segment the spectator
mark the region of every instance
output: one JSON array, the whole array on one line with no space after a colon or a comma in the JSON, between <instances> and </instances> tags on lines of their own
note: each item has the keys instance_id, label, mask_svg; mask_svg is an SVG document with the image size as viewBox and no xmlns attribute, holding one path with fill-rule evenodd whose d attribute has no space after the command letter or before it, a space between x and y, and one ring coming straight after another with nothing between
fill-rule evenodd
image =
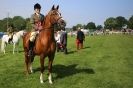
<instances>
[{"instance_id":1,"label":"spectator","mask_svg":"<svg viewBox=\"0 0 133 88\"><path fill-rule=\"evenodd\" d=\"M64 54L67 54L67 31L66 33L65 28L62 28L61 33L61 35L60 40L61 44Z\"/></svg>"},{"instance_id":2,"label":"spectator","mask_svg":"<svg viewBox=\"0 0 133 88\"><path fill-rule=\"evenodd\" d=\"M84 48L83 47L83 41L85 41L85 36L83 32L81 30L79 26L77 33L76 42L77 46L77 50Z\"/></svg>"},{"instance_id":3,"label":"spectator","mask_svg":"<svg viewBox=\"0 0 133 88\"><path fill-rule=\"evenodd\" d=\"M7 35L8 33L9 38L8 42L9 44L12 43L13 36L14 32L13 25L10 25L7 30Z\"/></svg>"}]
</instances>

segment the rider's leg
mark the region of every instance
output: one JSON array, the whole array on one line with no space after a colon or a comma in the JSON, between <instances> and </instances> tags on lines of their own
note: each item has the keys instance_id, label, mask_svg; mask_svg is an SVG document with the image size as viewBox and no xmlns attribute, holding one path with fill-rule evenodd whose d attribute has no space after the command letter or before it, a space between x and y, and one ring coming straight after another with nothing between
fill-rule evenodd
<instances>
[{"instance_id":1,"label":"rider's leg","mask_svg":"<svg viewBox=\"0 0 133 88\"><path fill-rule=\"evenodd\" d=\"M35 32L31 32L30 37L30 41L33 42L34 42L35 38L36 38L37 32L33 31Z\"/></svg>"},{"instance_id":2,"label":"rider's leg","mask_svg":"<svg viewBox=\"0 0 133 88\"><path fill-rule=\"evenodd\" d=\"M37 31L33 31L33 33L32 31L30 35L29 46L29 55L31 55L32 57L33 53L33 49L36 37L39 32Z\"/></svg>"},{"instance_id":3,"label":"rider's leg","mask_svg":"<svg viewBox=\"0 0 133 88\"><path fill-rule=\"evenodd\" d=\"M33 51L34 43L36 35L36 32L34 30L33 33L32 31L30 35L29 46L29 51L28 55L31 56L33 55Z\"/></svg>"}]
</instances>

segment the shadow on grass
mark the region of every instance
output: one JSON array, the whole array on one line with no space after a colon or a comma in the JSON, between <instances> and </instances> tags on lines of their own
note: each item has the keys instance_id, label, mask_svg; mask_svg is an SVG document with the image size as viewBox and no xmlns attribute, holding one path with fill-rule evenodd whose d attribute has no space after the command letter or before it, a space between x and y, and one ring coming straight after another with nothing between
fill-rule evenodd
<instances>
[{"instance_id":1,"label":"shadow on grass","mask_svg":"<svg viewBox=\"0 0 133 88\"><path fill-rule=\"evenodd\" d=\"M83 49L92 48L89 46L85 46L87 47L83 47Z\"/></svg>"},{"instance_id":2,"label":"shadow on grass","mask_svg":"<svg viewBox=\"0 0 133 88\"><path fill-rule=\"evenodd\" d=\"M94 70L91 68L85 68L87 69L83 68L83 69L76 68L78 64L74 64L66 66L64 65L54 65L52 69L53 69L52 73L55 73L57 76L56 75L55 79L62 78L74 75L80 73L94 74L95 74ZM40 68L36 68L35 70L34 68L34 72L40 71ZM49 67L46 66L45 68L47 69Z\"/></svg>"},{"instance_id":3,"label":"shadow on grass","mask_svg":"<svg viewBox=\"0 0 133 88\"><path fill-rule=\"evenodd\" d=\"M18 52L17 51L16 49L14 52L15 53L20 53L24 52L24 50L18 50ZM6 51L6 53L13 53L13 50L8 50L10 51Z\"/></svg>"},{"instance_id":4,"label":"shadow on grass","mask_svg":"<svg viewBox=\"0 0 133 88\"><path fill-rule=\"evenodd\" d=\"M64 65L54 65L53 68L53 73L57 74L57 77L56 75L55 79L62 78L76 74L81 73L94 74L95 74L94 70L90 68L86 69L88 68L85 69L85 68L82 69L76 68L77 64L74 64L66 66Z\"/></svg>"},{"instance_id":5,"label":"shadow on grass","mask_svg":"<svg viewBox=\"0 0 133 88\"><path fill-rule=\"evenodd\" d=\"M4 58L5 55L2 51L0 54L0 58Z\"/></svg>"},{"instance_id":6,"label":"shadow on grass","mask_svg":"<svg viewBox=\"0 0 133 88\"><path fill-rule=\"evenodd\" d=\"M67 54L73 54L78 51L68 51Z\"/></svg>"}]
</instances>

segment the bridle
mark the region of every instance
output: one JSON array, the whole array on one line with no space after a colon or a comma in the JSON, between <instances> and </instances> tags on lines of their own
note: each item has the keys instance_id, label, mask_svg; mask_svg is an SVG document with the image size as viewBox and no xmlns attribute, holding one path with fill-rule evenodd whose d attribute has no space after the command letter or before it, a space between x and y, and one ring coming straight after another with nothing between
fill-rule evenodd
<instances>
[{"instance_id":1,"label":"bridle","mask_svg":"<svg viewBox=\"0 0 133 88\"><path fill-rule=\"evenodd\" d=\"M61 15L58 11L57 13L59 17L56 19L55 20L55 21L52 25L51 27L45 27L44 30L46 31L50 28L54 29L54 30L58 29L62 29L60 28L62 27L61 22L65 21L61 18L63 17ZM49 15L52 15L52 12L50 12ZM52 19L50 16L50 21ZM47 16L47 15L46 14L46 16Z\"/></svg>"}]
</instances>

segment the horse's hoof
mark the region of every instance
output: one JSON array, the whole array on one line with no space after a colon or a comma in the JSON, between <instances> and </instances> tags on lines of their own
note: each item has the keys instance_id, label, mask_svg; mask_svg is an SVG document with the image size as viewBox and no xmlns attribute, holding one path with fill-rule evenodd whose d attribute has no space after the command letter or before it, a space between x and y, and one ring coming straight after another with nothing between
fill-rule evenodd
<instances>
[{"instance_id":1,"label":"horse's hoof","mask_svg":"<svg viewBox=\"0 0 133 88\"><path fill-rule=\"evenodd\" d=\"M39 82L42 84L45 82L41 81Z\"/></svg>"},{"instance_id":2,"label":"horse's hoof","mask_svg":"<svg viewBox=\"0 0 133 88\"><path fill-rule=\"evenodd\" d=\"M53 84L53 82L51 81L48 82L51 84Z\"/></svg>"},{"instance_id":3,"label":"horse's hoof","mask_svg":"<svg viewBox=\"0 0 133 88\"><path fill-rule=\"evenodd\" d=\"M30 72L31 74L35 72L33 71L32 69Z\"/></svg>"}]
</instances>

